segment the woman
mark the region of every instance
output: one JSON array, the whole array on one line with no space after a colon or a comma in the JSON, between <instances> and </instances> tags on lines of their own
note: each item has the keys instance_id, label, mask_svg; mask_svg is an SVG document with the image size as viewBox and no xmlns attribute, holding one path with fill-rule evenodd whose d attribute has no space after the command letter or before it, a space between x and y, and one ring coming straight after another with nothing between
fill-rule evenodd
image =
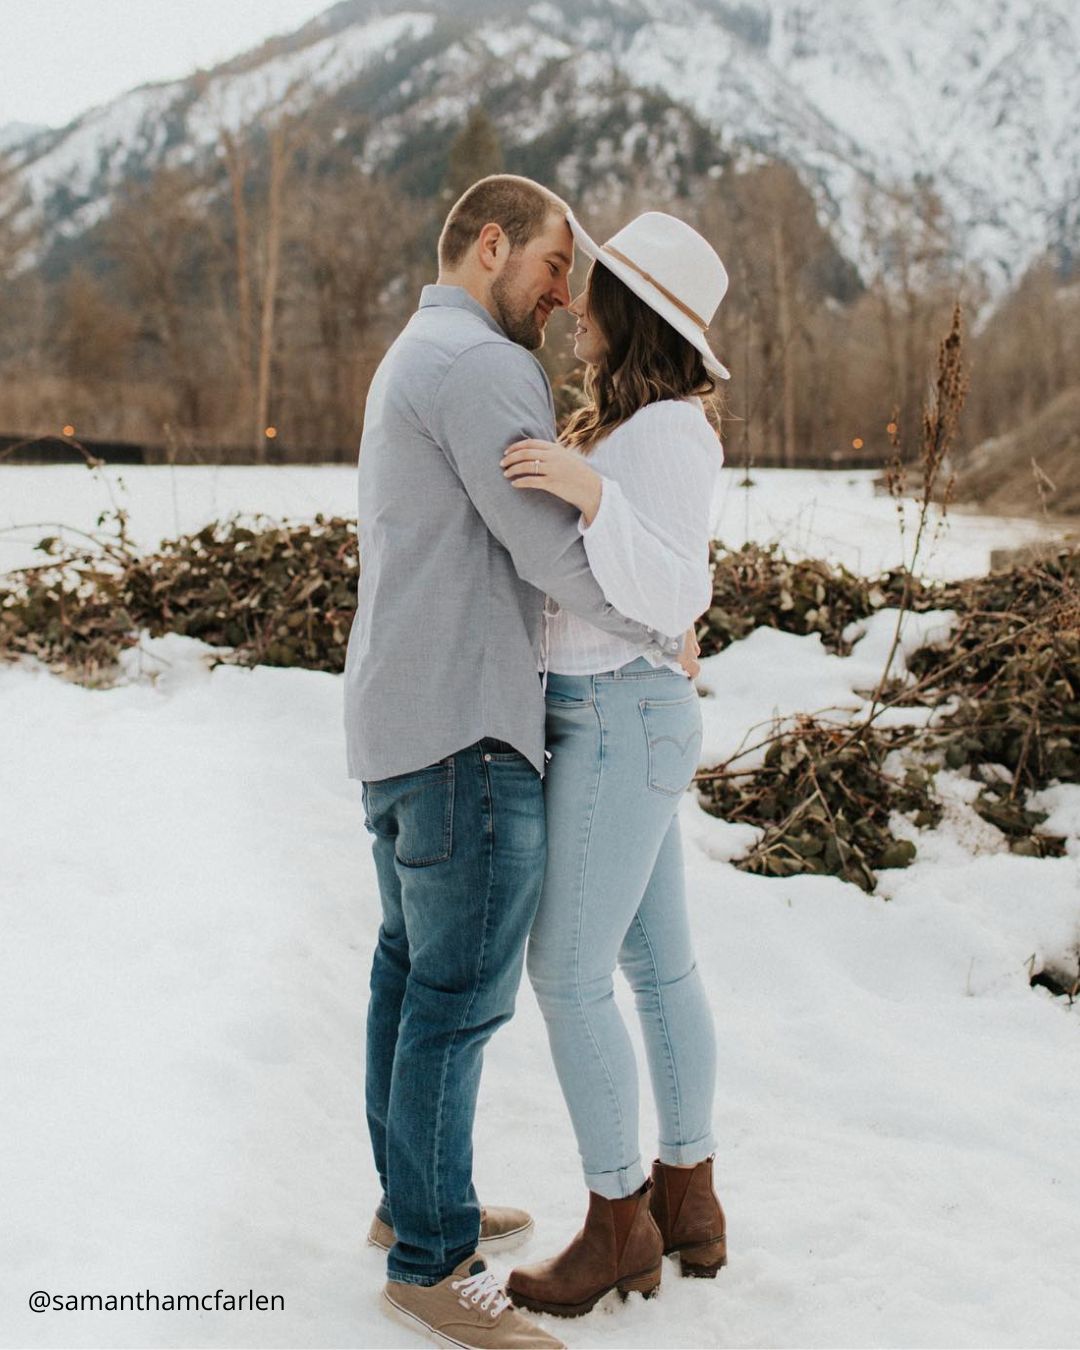
<instances>
[{"instance_id":1,"label":"woman","mask_svg":"<svg viewBox=\"0 0 1080 1350\"><path fill-rule=\"evenodd\" d=\"M561 1254L538 1265L514 1270L506 1287L515 1304L571 1317L587 1312L611 1288L652 1294L660 1282L663 1253L679 1252L683 1274L713 1276L726 1260L724 1216L713 1189L711 1117L716 1062L711 1016L689 937L677 809L697 766L702 734L698 698L683 669L549 605L545 626L548 859L543 893L528 947L528 971L547 1025L555 1065L578 1140L589 1196L585 1227ZM569 218L578 244L594 260L585 291L569 307L576 317L575 354L586 363L587 405L573 415L559 445L529 440L508 449L503 470L516 488L546 490L576 505L592 571L616 609L664 633L682 632L710 605L709 508L723 451L700 402L727 372L709 349L704 331L728 285L722 261L699 234L670 215L642 214L600 248ZM660 1126L659 1156L647 1181L639 1154L637 1081L633 1049L612 994L616 962L630 981L642 1027Z\"/></svg>"}]
</instances>

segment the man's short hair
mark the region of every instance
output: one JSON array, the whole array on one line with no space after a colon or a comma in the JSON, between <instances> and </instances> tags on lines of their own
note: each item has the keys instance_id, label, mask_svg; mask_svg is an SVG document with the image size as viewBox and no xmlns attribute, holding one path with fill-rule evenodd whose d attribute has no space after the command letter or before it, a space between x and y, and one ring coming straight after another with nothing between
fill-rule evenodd
<instances>
[{"instance_id":1,"label":"man's short hair","mask_svg":"<svg viewBox=\"0 0 1080 1350\"><path fill-rule=\"evenodd\" d=\"M458 199L447 216L438 244L438 260L441 269L453 268L460 263L486 224L497 223L507 236L513 249L521 248L542 232L551 213L555 211L565 215L569 208L557 195L530 179L514 175L500 174L479 179Z\"/></svg>"}]
</instances>

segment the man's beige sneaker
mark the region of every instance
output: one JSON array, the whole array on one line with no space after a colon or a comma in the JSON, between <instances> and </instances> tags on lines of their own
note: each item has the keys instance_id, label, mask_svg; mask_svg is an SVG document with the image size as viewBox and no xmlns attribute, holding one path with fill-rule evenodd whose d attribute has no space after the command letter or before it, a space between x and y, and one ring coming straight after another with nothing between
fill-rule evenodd
<instances>
[{"instance_id":1,"label":"man's beige sneaker","mask_svg":"<svg viewBox=\"0 0 1080 1350\"><path fill-rule=\"evenodd\" d=\"M521 1244L533 1228L533 1219L525 1210L509 1207L481 1207L481 1220L479 1244L485 1251L508 1250ZM387 1252L397 1239L393 1228L380 1220L376 1214L371 1225L367 1240L370 1245Z\"/></svg>"},{"instance_id":2,"label":"man's beige sneaker","mask_svg":"<svg viewBox=\"0 0 1080 1350\"><path fill-rule=\"evenodd\" d=\"M471 1350L566 1350L566 1346L516 1310L482 1256L475 1254L461 1263L448 1277L431 1287L395 1281L387 1281L382 1295L392 1316L415 1329L423 1330L439 1344Z\"/></svg>"}]
</instances>

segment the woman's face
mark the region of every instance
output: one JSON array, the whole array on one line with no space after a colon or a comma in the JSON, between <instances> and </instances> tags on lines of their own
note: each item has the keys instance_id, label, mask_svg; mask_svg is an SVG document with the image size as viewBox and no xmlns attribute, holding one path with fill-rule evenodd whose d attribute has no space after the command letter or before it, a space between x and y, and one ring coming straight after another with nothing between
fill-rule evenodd
<instances>
[{"instance_id":1,"label":"woman's face","mask_svg":"<svg viewBox=\"0 0 1080 1350\"><path fill-rule=\"evenodd\" d=\"M588 306L588 288L576 297L568 307L570 313L576 317L577 323L574 333L574 353L577 358L587 364L598 364L607 349L607 342L598 325L590 314Z\"/></svg>"}]
</instances>

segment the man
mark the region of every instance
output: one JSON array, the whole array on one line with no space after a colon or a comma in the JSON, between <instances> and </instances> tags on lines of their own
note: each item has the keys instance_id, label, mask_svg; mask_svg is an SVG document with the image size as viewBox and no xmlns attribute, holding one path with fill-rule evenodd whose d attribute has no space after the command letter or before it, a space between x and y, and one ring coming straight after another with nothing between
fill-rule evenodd
<instances>
[{"instance_id":1,"label":"man","mask_svg":"<svg viewBox=\"0 0 1080 1350\"><path fill-rule=\"evenodd\" d=\"M567 303L573 244L565 202L529 180L501 174L475 183L451 209L440 238L438 283L424 288L418 310L382 361L368 395L359 463L359 533L362 573L346 668L346 728L350 776L360 779L382 897L382 922L372 969L367 1032L367 1114L383 1194L371 1240L389 1248L386 1298L399 1315L457 1345L492 1347L559 1345L509 1305L477 1246L527 1230L532 1220L521 1211L481 1211L472 1183L472 1129L484 1044L512 1013L526 940L544 878L546 838L543 797L544 703L538 664L544 595L611 632L678 652L680 641L657 635L613 611L590 573L574 509L550 494L516 492L498 466L505 448L522 438L555 439L551 387L536 357L550 314Z\"/></svg>"}]
</instances>

